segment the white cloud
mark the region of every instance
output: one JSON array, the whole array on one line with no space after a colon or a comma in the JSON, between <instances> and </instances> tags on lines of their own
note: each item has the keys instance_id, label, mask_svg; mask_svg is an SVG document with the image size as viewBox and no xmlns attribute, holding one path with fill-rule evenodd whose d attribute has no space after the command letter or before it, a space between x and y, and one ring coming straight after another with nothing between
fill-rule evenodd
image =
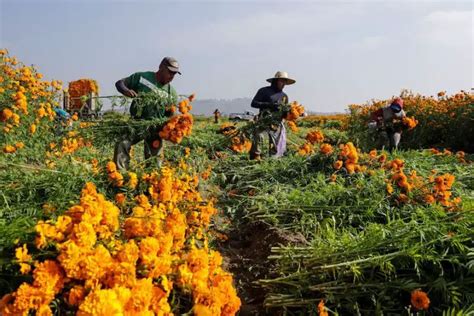
<instances>
[{"instance_id":1,"label":"white cloud","mask_svg":"<svg viewBox=\"0 0 474 316\"><path fill-rule=\"evenodd\" d=\"M467 11L436 11L432 12L420 20L420 32L417 36L422 40L428 40L441 45L454 46L465 46L471 44L474 39L474 35L473 20L474 10Z\"/></svg>"}]
</instances>

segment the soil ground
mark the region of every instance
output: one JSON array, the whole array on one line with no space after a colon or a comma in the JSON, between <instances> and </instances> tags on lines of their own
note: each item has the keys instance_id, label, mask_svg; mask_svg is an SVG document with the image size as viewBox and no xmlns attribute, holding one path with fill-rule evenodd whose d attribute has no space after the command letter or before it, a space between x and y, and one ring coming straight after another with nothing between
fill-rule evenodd
<instances>
[{"instance_id":1,"label":"soil ground","mask_svg":"<svg viewBox=\"0 0 474 316\"><path fill-rule=\"evenodd\" d=\"M291 235L284 231L273 228L262 222L242 224L236 229L232 231L228 234L228 240L219 244L218 249L221 253L224 259L224 268L233 274L237 290L242 303L239 315L278 315L283 312L279 310L265 308L264 303L266 293L266 289L259 285L257 281L261 279L272 277L273 265L269 262L268 257L271 253L271 248L278 245L299 244L304 244L306 241L303 235Z\"/></svg>"}]
</instances>

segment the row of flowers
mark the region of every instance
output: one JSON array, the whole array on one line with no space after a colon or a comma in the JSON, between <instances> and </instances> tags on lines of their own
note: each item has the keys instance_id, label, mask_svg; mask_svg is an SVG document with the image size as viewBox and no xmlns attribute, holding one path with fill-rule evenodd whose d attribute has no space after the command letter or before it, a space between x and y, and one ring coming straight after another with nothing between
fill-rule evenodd
<instances>
[{"instance_id":1,"label":"row of flowers","mask_svg":"<svg viewBox=\"0 0 474 316\"><path fill-rule=\"evenodd\" d=\"M0 315L51 315L55 313L76 313L80 315L171 315L175 313L190 312L196 315L234 315L239 310L240 301L233 286L232 276L223 269L221 255L209 247L209 224L217 211L212 200L205 200L198 191L199 179L183 160L177 168L168 167L148 173L119 172L112 161L105 164L90 141L81 136L80 128L88 126L79 122L56 122L54 109L61 87L59 82L45 83L40 80L41 76L32 68L24 67L1 50L0 86L2 90L1 117L4 160L11 161L28 157L24 150L30 146L45 152L44 165L54 170L58 163L76 162L86 166L91 173L87 178L96 180L84 184L80 198L74 205L62 209L45 202L42 210L45 218L35 225L35 241L23 240L24 244L16 249L14 262L18 264L20 273L26 275L32 281L22 283L17 289L0 300ZM193 96L178 103L180 114L169 119L159 136L176 144L191 134L193 119L190 113ZM61 129L57 135L58 125Z\"/></svg>"},{"instance_id":2,"label":"row of flowers","mask_svg":"<svg viewBox=\"0 0 474 316\"><path fill-rule=\"evenodd\" d=\"M320 155L332 162L332 166L335 171L331 177L331 181L335 181L338 174L348 174L361 173L369 175L373 175L379 170L383 170L387 173L386 186L387 193L399 203L414 203L429 204L438 203L450 211L459 209L461 202L461 197L453 197L452 188L455 178L453 174L440 174L435 170L426 178L417 174L416 170L412 170L407 173L404 168L405 164L403 160L397 158L391 161L387 161L387 155L383 152L379 154L375 149L366 154L361 152L351 141L345 144L340 144L338 148L334 149L332 145L324 142L324 134L319 130L309 132L306 136L306 142L300 146L298 153L301 155ZM455 154L459 159L461 163L466 163L464 152L459 151ZM428 151L439 156L440 152L433 149ZM453 155L450 151L445 151L444 155Z\"/></svg>"},{"instance_id":3,"label":"row of flowers","mask_svg":"<svg viewBox=\"0 0 474 316\"><path fill-rule=\"evenodd\" d=\"M212 201L204 201L197 190L198 178L182 173L179 169L164 168L160 173L145 174L140 178L150 195L139 194L127 201L125 197L117 196L117 205L105 198L91 182L85 185L79 203L71 207L55 220L41 221L36 225L36 252L43 249L57 252L56 256L43 261L33 260L25 244L16 250L16 257L22 273L30 273L32 264L34 268L32 273L33 283L23 283L15 292L5 296L0 305L2 315L26 314L33 309L42 315L51 314L50 304L54 298L63 299L68 308L77 309L79 315L108 315L116 313L130 315L152 312L158 315L172 315L168 299L171 293L191 296L193 303L192 309L195 315L234 315L240 307L240 301L232 284L232 276L222 269L222 258L219 253L209 249L206 232L209 226L211 217L217 212ZM130 174L128 187L136 187L138 179L135 174ZM110 161L107 165L108 178L117 169Z\"/></svg>"}]
</instances>

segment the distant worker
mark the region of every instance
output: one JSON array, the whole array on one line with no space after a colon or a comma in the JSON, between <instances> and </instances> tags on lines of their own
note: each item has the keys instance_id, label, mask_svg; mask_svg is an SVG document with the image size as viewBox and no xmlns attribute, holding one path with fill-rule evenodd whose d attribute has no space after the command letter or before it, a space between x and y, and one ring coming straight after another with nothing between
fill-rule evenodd
<instances>
[{"instance_id":1,"label":"distant worker","mask_svg":"<svg viewBox=\"0 0 474 316\"><path fill-rule=\"evenodd\" d=\"M71 118L71 115L66 111L65 110L58 107L54 107L53 110L55 111L56 115L56 119L61 122L67 122L67 120Z\"/></svg>"},{"instance_id":2,"label":"distant worker","mask_svg":"<svg viewBox=\"0 0 474 316\"><path fill-rule=\"evenodd\" d=\"M65 131L70 129L72 126L72 122L70 113L58 107L54 107L53 109L56 114L55 119L57 123L55 127L55 131L56 135L62 135Z\"/></svg>"},{"instance_id":3,"label":"distant worker","mask_svg":"<svg viewBox=\"0 0 474 316\"><path fill-rule=\"evenodd\" d=\"M178 96L175 90L170 84L176 74L180 74L178 61L174 58L170 57L165 57L161 62L157 71L139 72L133 74L126 78L117 81L115 85L118 91L124 95L131 98L135 98L141 93L154 93L159 98L163 100L158 108L155 104L145 104L140 108L136 99L133 100L130 108L130 112L133 119L142 120L149 120L171 116L173 114L165 109L169 106L178 104ZM126 136L115 145L114 156L114 161L118 169L123 170L127 170L129 166L131 146L144 139L144 156L147 161L147 166L152 166L151 161L152 158L156 159L156 167L160 168L161 162L158 157L162 149L162 140L159 135L161 126L150 126L144 136L134 135Z\"/></svg>"},{"instance_id":4,"label":"distant worker","mask_svg":"<svg viewBox=\"0 0 474 316\"><path fill-rule=\"evenodd\" d=\"M296 82L294 79L290 79L287 72L279 71L271 78L266 80L272 84L269 86L263 87L259 89L252 101L251 106L259 109L259 113L257 117L257 122L271 113L279 111L279 105L288 103L288 96L283 90L286 85L290 85ZM286 130L282 119L277 126L265 126L255 131L253 136L252 145L250 151L250 159L260 160L263 152L261 147L264 140L264 134L268 134L269 140L269 155L272 157L280 157L286 152Z\"/></svg>"},{"instance_id":5,"label":"distant worker","mask_svg":"<svg viewBox=\"0 0 474 316\"><path fill-rule=\"evenodd\" d=\"M214 113L213 111L214 117L214 123L218 124L217 123L219 122L219 118L221 115L220 111L217 109L215 109Z\"/></svg>"},{"instance_id":6,"label":"distant worker","mask_svg":"<svg viewBox=\"0 0 474 316\"><path fill-rule=\"evenodd\" d=\"M391 103L371 113L369 124L369 128L376 132L377 143L376 146L381 149L386 148L391 151L398 148L401 139L402 129L401 119L405 117L406 115L403 109L404 101L398 97L391 101Z\"/></svg>"}]
</instances>

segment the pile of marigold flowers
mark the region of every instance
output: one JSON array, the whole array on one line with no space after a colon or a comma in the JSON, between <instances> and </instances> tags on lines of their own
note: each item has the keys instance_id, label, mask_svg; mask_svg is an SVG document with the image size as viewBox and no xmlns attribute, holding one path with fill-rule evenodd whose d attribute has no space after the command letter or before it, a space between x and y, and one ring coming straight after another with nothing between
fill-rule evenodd
<instances>
[{"instance_id":1,"label":"pile of marigold flowers","mask_svg":"<svg viewBox=\"0 0 474 316\"><path fill-rule=\"evenodd\" d=\"M3 297L0 304L0 314L5 315L27 314L32 311L42 315L52 315L51 304L53 300L62 300L64 308L77 311L77 315L145 314L172 315L175 307L171 305L170 295L190 296L192 303L191 310L196 315L234 315L240 307L240 301L232 284L232 276L222 269L222 258L219 253L208 249L206 233L212 217L216 212L212 201L205 201L197 190L198 181L197 177L182 173L182 169L163 168L161 173L154 172L141 176L141 182L146 185L149 195L138 193L128 201L122 201L120 208L104 197L92 183L87 183L82 190L80 201L54 220L40 221L36 226L35 251L30 254L26 244L16 249L16 258L22 274L29 274L32 269L32 283L24 283L14 292ZM45 260L34 260L35 254L39 249L58 253ZM113 163L109 162L107 168L108 177L117 172ZM137 175L130 175L129 187L137 187ZM196 246L199 239L201 246ZM131 211L123 213L126 208Z\"/></svg>"},{"instance_id":2,"label":"pile of marigold flowers","mask_svg":"<svg viewBox=\"0 0 474 316\"><path fill-rule=\"evenodd\" d=\"M96 81L92 79L80 79L75 81L70 82L68 87L68 91L70 99L70 108L75 109L79 109L82 107L83 103L82 97L86 97L90 95L90 94L97 95L99 91L98 85Z\"/></svg>"}]
</instances>

